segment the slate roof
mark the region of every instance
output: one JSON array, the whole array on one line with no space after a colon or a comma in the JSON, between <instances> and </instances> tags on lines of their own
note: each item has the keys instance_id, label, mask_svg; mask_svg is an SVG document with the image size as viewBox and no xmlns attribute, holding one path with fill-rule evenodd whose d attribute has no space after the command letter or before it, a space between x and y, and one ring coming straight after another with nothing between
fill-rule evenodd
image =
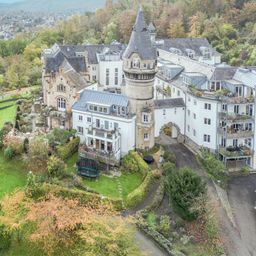
<instances>
[{"instance_id":1,"label":"slate roof","mask_svg":"<svg viewBox=\"0 0 256 256\"><path fill-rule=\"evenodd\" d=\"M65 59L61 65L60 68L63 69L63 75L72 81L76 86L76 88L81 89L85 88L87 85L87 83L85 79L78 73L77 73L67 60Z\"/></svg>"},{"instance_id":2,"label":"slate roof","mask_svg":"<svg viewBox=\"0 0 256 256\"><path fill-rule=\"evenodd\" d=\"M256 72L253 68L252 70L239 68L235 74L233 78L233 79L238 81L249 87L254 88L256 85Z\"/></svg>"},{"instance_id":3,"label":"slate roof","mask_svg":"<svg viewBox=\"0 0 256 256\"><path fill-rule=\"evenodd\" d=\"M185 104L182 98L174 98L170 99L156 100L154 101L155 105L155 109L170 108L181 107L185 107Z\"/></svg>"},{"instance_id":4,"label":"slate roof","mask_svg":"<svg viewBox=\"0 0 256 256\"><path fill-rule=\"evenodd\" d=\"M234 75L236 72L237 68L233 67L216 67L214 70L214 71L210 80L214 80L223 81L232 79Z\"/></svg>"},{"instance_id":5,"label":"slate roof","mask_svg":"<svg viewBox=\"0 0 256 256\"><path fill-rule=\"evenodd\" d=\"M156 47L153 46L151 42L150 35L148 29L148 27L145 21L144 14L142 8L140 8L138 12L137 18L134 26L132 32L129 43L123 55L124 58L128 59L133 53L137 53L143 61L144 60L153 60L157 59L157 54Z\"/></svg>"},{"instance_id":6,"label":"slate roof","mask_svg":"<svg viewBox=\"0 0 256 256\"><path fill-rule=\"evenodd\" d=\"M112 93L100 91L90 90L84 90L81 95L79 101L74 104L72 108L73 110L84 111L88 111L87 104L90 103L92 104L109 106L115 105L123 107L127 107L129 105L129 101L127 97L123 95L119 94Z\"/></svg>"},{"instance_id":7,"label":"slate roof","mask_svg":"<svg viewBox=\"0 0 256 256\"><path fill-rule=\"evenodd\" d=\"M45 69L46 73L57 72L58 72L60 66L64 60L65 59L67 60L74 69L74 70L78 72L78 73L87 71L86 70L86 61L84 57L82 56L77 56L77 53L81 53L88 52L88 64L98 64L97 53L101 53L106 47L113 51L123 52L126 46L121 44L115 44L111 45L71 45L57 46L58 47L58 51L53 54L46 54L44 55L45 61ZM54 46L56 49L56 45Z\"/></svg>"},{"instance_id":8,"label":"slate roof","mask_svg":"<svg viewBox=\"0 0 256 256\"><path fill-rule=\"evenodd\" d=\"M159 41L159 44L157 44L157 47L163 50L170 51L170 48L174 48L179 49L182 53L182 54L187 56L187 51L185 50L191 50L195 52L196 56L202 56L202 51L201 53L200 47L205 47L211 49L213 54L216 55L220 55L210 44L207 39L203 38L172 38L170 39L163 39Z\"/></svg>"}]
</instances>

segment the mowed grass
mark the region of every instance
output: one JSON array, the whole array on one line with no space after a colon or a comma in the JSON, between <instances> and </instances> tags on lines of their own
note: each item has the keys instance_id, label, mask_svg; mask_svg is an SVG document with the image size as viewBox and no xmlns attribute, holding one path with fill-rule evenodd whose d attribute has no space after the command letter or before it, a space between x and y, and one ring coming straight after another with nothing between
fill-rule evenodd
<instances>
[{"instance_id":1,"label":"mowed grass","mask_svg":"<svg viewBox=\"0 0 256 256\"><path fill-rule=\"evenodd\" d=\"M124 174L120 176L122 177L110 177L103 175L96 179L88 179L84 178L83 181L84 185L99 193L104 196L114 198L118 198L120 197L118 189L118 183L120 183L122 188L122 193L125 200L127 196L127 195L138 187L142 182L143 176L139 173L133 173L129 174ZM71 172L76 172L75 164L78 159L78 154L74 154L67 162L68 171Z\"/></svg>"},{"instance_id":2,"label":"mowed grass","mask_svg":"<svg viewBox=\"0 0 256 256\"><path fill-rule=\"evenodd\" d=\"M0 130L4 125L4 123L8 122L12 122L14 124L15 119L16 115L17 106L15 101L6 102L2 103L1 102L0 100L0 110L3 107L11 105L11 106L5 109L1 110L0 111Z\"/></svg>"},{"instance_id":3,"label":"mowed grass","mask_svg":"<svg viewBox=\"0 0 256 256\"><path fill-rule=\"evenodd\" d=\"M6 194L13 192L16 188L20 188L25 186L26 182L27 174L25 170L24 169L24 164L19 160L14 160L8 161L4 159L3 153L4 152L0 151L0 199Z\"/></svg>"}]
</instances>

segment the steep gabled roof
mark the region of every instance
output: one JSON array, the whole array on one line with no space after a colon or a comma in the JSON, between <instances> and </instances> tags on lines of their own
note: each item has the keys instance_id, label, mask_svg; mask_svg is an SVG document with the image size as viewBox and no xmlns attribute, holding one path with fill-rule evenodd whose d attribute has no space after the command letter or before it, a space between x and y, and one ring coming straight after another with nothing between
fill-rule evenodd
<instances>
[{"instance_id":1,"label":"steep gabled roof","mask_svg":"<svg viewBox=\"0 0 256 256\"><path fill-rule=\"evenodd\" d=\"M142 60L153 60L157 59L157 55L156 48L152 45L149 32L148 27L145 21L144 14L142 8L140 8L138 12L137 18L134 26L132 32L128 46L125 51L123 57L127 59L134 53L138 54Z\"/></svg>"}]
</instances>

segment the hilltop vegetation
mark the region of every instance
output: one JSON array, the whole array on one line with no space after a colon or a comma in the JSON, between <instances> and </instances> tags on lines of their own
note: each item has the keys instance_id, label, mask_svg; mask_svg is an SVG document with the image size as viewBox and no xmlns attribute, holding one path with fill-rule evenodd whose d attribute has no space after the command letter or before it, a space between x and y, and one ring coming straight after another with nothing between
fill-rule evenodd
<instances>
[{"instance_id":1,"label":"hilltop vegetation","mask_svg":"<svg viewBox=\"0 0 256 256\"><path fill-rule=\"evenodd\" d=\"M252 0L180 0L144 0L142 3L145 13L147 22L153 21L157 29L157 34L159 38L176 37L206 37L215 48L223 54L223 60L234 66L245 65L256 65L256 2ZM20 35L16 39L9 41L0 41L0 88L13 88L22 87L40 84L41 69L41 53L44 48L50 47L55 43L77 44L88 43L94 44L101 43L110 43L114 40L124 43L128 42L133 24L136 17L138 6L138 0L107 0L105 6L94 13L86 13L82 15L76 16L69 20L61 22L54 28L44 30L35 35Z\"/></svg>"}]
</instances>

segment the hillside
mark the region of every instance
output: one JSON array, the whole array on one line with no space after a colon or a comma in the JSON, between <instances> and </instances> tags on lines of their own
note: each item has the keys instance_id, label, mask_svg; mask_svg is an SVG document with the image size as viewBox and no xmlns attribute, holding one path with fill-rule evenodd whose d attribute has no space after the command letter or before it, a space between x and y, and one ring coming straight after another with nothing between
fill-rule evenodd
<instances>
[{"instance_id":1,"label":"hillside","mask_svg":"<svg viewBox=\"0 0 256 256\"><path fill-rule=\"evenodd\" d=\"M104 6L105 2L105 0L71 0L73 1L67 0L24 0L23 2L19 2L11 4L6 4L0 3L0 11L16 11L39 12L63 12L73 10L95 11L96 9Z\"/></svg>"}]
</instances>

